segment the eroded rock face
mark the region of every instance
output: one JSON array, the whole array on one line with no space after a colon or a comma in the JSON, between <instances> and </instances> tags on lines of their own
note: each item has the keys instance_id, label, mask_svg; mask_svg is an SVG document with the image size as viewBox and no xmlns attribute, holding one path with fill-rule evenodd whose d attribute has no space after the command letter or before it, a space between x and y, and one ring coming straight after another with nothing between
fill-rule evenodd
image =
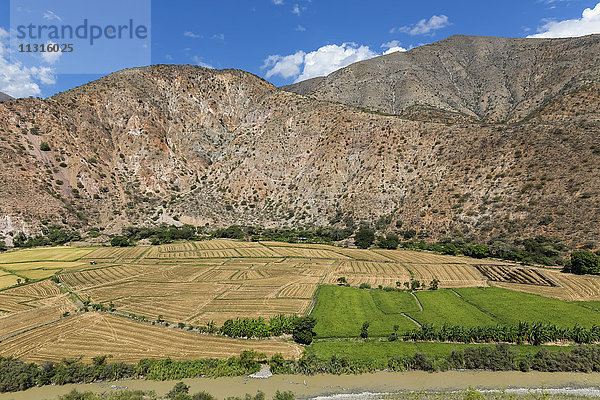
<instances>
[{"instance_id":1,"label":"eroded rock face","mask_svg":"<svg viewBox=\"0 0 600 400\"><path fill-rule=\"evenodd\" d=\"M390 114L401 115L416 107L431 107L490 122L519 121L555 97L586 86L591 82L598 83L600 76L600 34L585 37L564 39L519 39L461 36L453 36L445 40L404 52L398 52L353 64L324 77L283 87L286 90Z\"/></svg>"},{"instance_id":2,"label":"eroded rock face","mask_svg":"<svg viewBox=\"0 0 600 400\"><path fill-rule=\"evenodd\" d=\"M389 228L415 229L437 239L455 232L487 238L502 235L515 237L545 234L580 242L598 237L600 229L598 166L600 147L598 143L600 92L594 84L555 99L517 123L483 124L474 117L428 106L401 118L362 111L357 108L284 91L251 74L235 70L216 71L190 66L154 66L121 71L48 99L22 99L0 104L0 218L10 218L12 228L1 230L3 235L23 229L35 234L43 222L57 222L76 227L103 226L107 232L119 232L124 225L145 225L163 222L219 225L244 224L279 226L325 225L346 216L372 223L379 220Z\"/></svg>"}]
</instances>

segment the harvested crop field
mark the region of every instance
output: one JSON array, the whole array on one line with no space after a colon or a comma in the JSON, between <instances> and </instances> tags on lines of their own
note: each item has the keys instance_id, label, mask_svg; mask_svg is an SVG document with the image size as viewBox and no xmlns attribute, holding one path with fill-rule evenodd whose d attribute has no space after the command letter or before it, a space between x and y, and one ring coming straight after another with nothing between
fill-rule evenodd
<instances>
[{"instance_id":1,"label":"harvested crop field","mask_svg":"<svg viewBox=\"0 0 600 400\"><path fill-rule=\"evenodd\" d=\"M117 322L132 331L107 348L131 358L163 354L156 348L146 349L146 341L153 339L142 331L149 329L176 335L184 334L198 335L190 332L145 324L108 314L87 313L73 317L62 315L75 312L86 303L114 307L117 314L146 317L150 322L160 318L172 324L201 325L212 322L220 325L228 319L243 317L271 317L281 314L305 314L315 307L323 315L323 303L315 302L315 294L323 284L335 284L343 276L352 287L367 283L374 287L396 287L415 279L426 285L437 278L440 288L458 288L456 293L448 292L443 301L429 299L429 293L419 292L416 297L405 295L388 298L387 293L371 291L342 297L330 296L344 310L343 314L357 317L352 323L331 319L329 337L354 335L358 326L372 315L384 318L372 326L379 335L387 335L394 323L407 330L419 323L450 321L471 324L505 321L505 316L491 317L491 313L483 313L458 295L461 288L492 285L569 300L600 300L600 277L568 275L557 271L518 267L495 261L474 259L403 250L367 250L343 248L317 244L297 244L274 242L244 242L220 239L207 241L175 243L157 246L81 248L64 247L21 250L0 255L0 339L0 355L16 354L19 345L24 358L38 360L59 355L60 350L43 345L44 335L56 335L58 342L74 339L74 349L87 357L104 352L95 338L118 331ZM176 347L172 356L192 358L200 355L225 356L219 348L196 350L186 344ZM530 277L515 283L506 278L502 281L493 271L518 272L517 277ZM74 321L81 321L85 327L75 333L58 331L73 326ZM544 277L557 286L531 284ZM417 297L426 308L423 312L418 308ZM233 346L231 351L237 354L240 348ZM36 338L40 341L36 347L32 341Z\"/></svg>"},{"instance_id":2,"label":"harvested crop field","mask_svg":"<svg viewBox=\"0 0 600 400\"><path fill-rule=\"evenodd\" d=\"M112 315L90 312L66 318L59 321L5 340L0 343L0 354L9 355L28 361L40 362L65 358L73 359L83 356L88 362L92 357L111 354L114 361L135 362L144 358L169 358L180 360L214 357L224 358L237 355L244 350L251 349L270 355L281 353L288 358L301 356L301 347L293 343L276 340L241 340L205 335L141 323Z\"/></svg>"}]
</instances>

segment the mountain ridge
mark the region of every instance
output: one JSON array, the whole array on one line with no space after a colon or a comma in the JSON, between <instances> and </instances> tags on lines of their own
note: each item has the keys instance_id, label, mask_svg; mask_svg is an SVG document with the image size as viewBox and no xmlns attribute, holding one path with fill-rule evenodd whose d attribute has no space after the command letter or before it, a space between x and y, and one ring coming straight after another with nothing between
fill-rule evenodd
<instances>
[{"instance_id":1,"label":"mountain ridge","mask_svg":"<svg viewBox=\"0 0 600 400\"><path fill-rule=\"evenodd\" d=\"M47 99L20 99L0 104L0 235L8 242L18 232L35 235L44 224L57 223L84 230L99 226L108 233L119 233L122 226L189 223L202 226L254 225L304 227L340 224L349 219L377 226L380 231L415 230L419 238L432 240L453 235L493 241L541 235L554 236L574 244L597 240L600 233L598 165L600 150L596 135L600 130L600 86L590 83L545 103L517 123L482 122L454 111L422 106L400 117L280 90L256 75L237 70L211 70L193 66L158 65L121 71Z\"/></svg>"},{"instance_id":2,"label":"mountain ridge","mask_svg":"<svg viewBox=\"0 0 600 400\"><path fill-rule=\"evenodd\" d=\"M454 35L444 40L412 49L406 52L397 52L358 62L312 82L287 85L282 89L324 100L337 101L350 105L384 113L400 115L412 106L426 106L459 113L488 122L517 121L523 119L537 108L555 97L580 88L576 85L591 80L597 83L600 79L600 35L591 35L578 38L547 39L499 38L480 36ZM592 65L593 71L587 70Z\"/></svg>"}]
</instances>

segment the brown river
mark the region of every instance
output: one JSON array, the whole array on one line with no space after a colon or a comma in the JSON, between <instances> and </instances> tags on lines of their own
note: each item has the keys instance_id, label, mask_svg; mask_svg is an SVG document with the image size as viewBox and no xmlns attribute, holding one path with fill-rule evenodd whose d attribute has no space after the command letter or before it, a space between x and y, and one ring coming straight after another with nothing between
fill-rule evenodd
<instances>
[{"instance_id":1,"label":"brown river","mask_svg":"<svg viewBox=\"0 0 600 400\"><path fill-rule=\"evenodd\" d=\"M231 396L242 396L247 393L255 394L259 390L264 391L268 399L272 397L276 391L292 391L301 399L340 394L377 393L386 393L402 391L450 391L466 389L470 386L481 389L526 388L563 389L563 394L579 389L578 393L600 396L600 373L585 374L581 373L565 373L466 371L452 371L433 373L413 371L400 373L383 372L359 375L320 375L310 376L294 375L274 376L268 379L256 379L243 377L225 378L205 378L183 379L185 383L191 386L190 393L206 391L221 399ZM0 400L53 399L74 389L81 391L105 392L125 388L133 390L153 390L159 395L164 395L172 388L176 381L163 382L140 380L123 380L123 381L38 387L22 392L0 394Z\"/></svg>"}]
</instances>

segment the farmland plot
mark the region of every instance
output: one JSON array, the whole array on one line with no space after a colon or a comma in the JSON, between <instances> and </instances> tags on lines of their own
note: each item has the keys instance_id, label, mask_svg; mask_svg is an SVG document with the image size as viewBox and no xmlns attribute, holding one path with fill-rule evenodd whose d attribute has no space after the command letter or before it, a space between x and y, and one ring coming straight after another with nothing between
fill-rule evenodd
<instances>
[{"instance_id":1,"label":"farmland plot","mask_svg":"<svg viewBox=\"0 0 600 400\"><path fill-rule=\"evenodd\" d=\"M407 264L407 268L414 273L416 279L420 281L424 284L428 284L435 279L439 280L439 287L454 287L477 286L485 286L486 282L484 278L476 269L469 265L463 264Z\"/></svg>"},{"instance_id":2,"label":"farmland plot","mask_svg":"<svg viewBox=\"0 0 600 400\"><path fill-rule=\"evenodd\" d=\"M286 358L297 357L301 354L301 347L295 344L274 340L241 340L215 336L201 335L189 332L141 323L110 315L91 312L63 319L58 322L13 337L0 343L0 354L9 355L28 361L41 362L83 356L87 362L93 357L111 354L114 361L135 362L143 358L171 358L177 360L196 359L210 357L224 358L239 354L244 350L253 349L271 356L276 353L282 353Z\"/></svg>"},{"instance_id":3,"label":"farmland plot","mask_svg":"<svg viewBox=\"0 0 600 400\"><path fill-rule=\"evenodd\" d=\"M95 248L77 247L54 247L50 248L44 248L28 249L0 254L0 264L7 264L21 262L46 261L75 261L92 252Z\"/></svg>"},{"instance_id":4,"label":"farmland plot","mask_svg":"<svg viewBox=\"0 0 600 400\"><path fill-rule=\"evenodd\" d=\"M141 256L147 251L148 251L149 247L145 246L139 246L135 247L116 247L107 247L99 248L81 258L84 260L88 260L111 259L113 260L118 259L136 259Z\"/></svg>"}]
</instances>

